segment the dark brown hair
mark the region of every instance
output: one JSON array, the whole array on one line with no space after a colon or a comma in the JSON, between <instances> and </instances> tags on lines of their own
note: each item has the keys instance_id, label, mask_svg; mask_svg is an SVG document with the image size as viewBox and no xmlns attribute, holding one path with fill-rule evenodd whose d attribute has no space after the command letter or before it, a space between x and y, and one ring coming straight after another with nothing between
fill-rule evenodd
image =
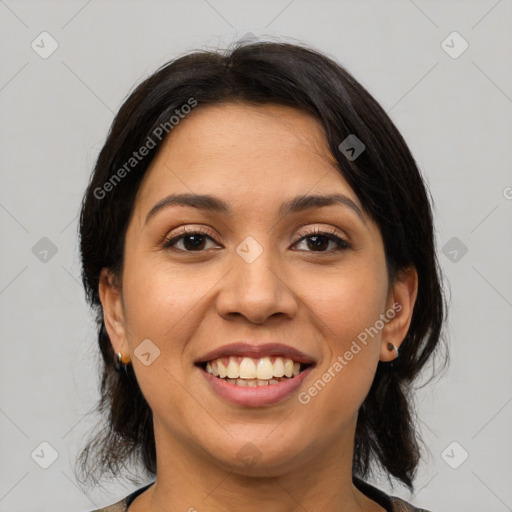
<instances>
[{"instance_id":1,"label":"dark brown hair","mask_svg":"<svg viewBox=\"0 0 512 512\"><path fill-rule=\"evenodd\" d=\"M77 458L85 482L107 474L117 476L129 461L139 465L152 477L156 474L156 457L151 409L140 391L131 364L124 373L115 371L113 350L104 325L98 289L100 272L105 266L121 276L125 235L139 185L165 137L157 138L154 133L193 98L198 106L238 100L253 105L277 104L289 106L312 114L323 126L328 144L342 174L357 195L366 213L378 225L383 239L389 276L394 279L402 269L413 265L418 272L419 289L408 333L393 364L379 363L373 384L359 412L356 431L353 474L363 478L379 467L411 488L420 455L412 398L412 383L439 345L445 314L445 304L435 249L432 214L427 189L406 143L386 113L371 95L342 66L318 51L300 45L277 42L257 42L236 45L228 51L195 51L169 62L136 87L125 101L115 118L100 154L83 200L80 221L80 246L83 269L82 276L87 298L97 315L98 341L102 357L101 397L96 408L106 421ZM365 144L365 150L354 160L348 158L338 146L352 133ZM148 145L149 137L154 141L147 155L131 168L126 167L135 150Z\"/></svg>"}]
</instances>

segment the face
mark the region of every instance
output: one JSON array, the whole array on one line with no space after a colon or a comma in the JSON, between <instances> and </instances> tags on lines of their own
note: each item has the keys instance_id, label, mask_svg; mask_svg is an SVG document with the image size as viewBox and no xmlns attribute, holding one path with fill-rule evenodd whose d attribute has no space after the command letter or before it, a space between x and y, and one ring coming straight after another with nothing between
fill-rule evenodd
<instances>
[{"instance_id":1,"label":"face","mask_svg":"<svg viewBox=\"0 0 512 512\"><path fill-rule=\"evenodd\" d=\"M388 281L382 237L376 224L364 214L360 201L335 166L319 122L305 113L283 106L254 107L243 104L230 103L198 108L175 127L142 181L126 235L124 266L119 287L104 268L100 288L107 329L116 353L129 354L140 387L153 412L158 451L182 449L234 472L253 474L270 470L275 474L325 456L334 445L351 454L358 409L369 391L379 360L390 361L396 355L386 347L389 342L398 346L407 332L416 292L415 272L394 283ZM185 205L169 200L171 194L206 195L216 200ZM338 195L337 201L298 201L290 203L296 197Z\"/></svg>"}]
</instances>

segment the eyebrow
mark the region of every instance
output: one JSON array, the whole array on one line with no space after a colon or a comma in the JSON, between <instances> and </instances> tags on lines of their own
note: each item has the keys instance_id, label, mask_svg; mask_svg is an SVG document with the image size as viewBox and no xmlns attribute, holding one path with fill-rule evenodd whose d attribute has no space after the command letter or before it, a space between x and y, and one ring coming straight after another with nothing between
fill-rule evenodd
<instances>
[{"instance_id":1,"label":"eyebrow","mask_svg":"<svg viewBox=\"0 0 512 512\"><path fill-rule=\"evenodd\" d=\"M176 206L186 206L221 214L232 215L232 211L228 204L219 198L211 195L205 195L186 193L181 194L172 194L162 199L155 204L146 216L145 224L160 211L169 207ZM351 209L365 224L365 220L362 212L358 205L350 198L342 194L330 194L326 195L305 195L297 196L283 203L278 211L280 217L310 209L334 205L342 205Z\"/></svg>"}]
</instances>

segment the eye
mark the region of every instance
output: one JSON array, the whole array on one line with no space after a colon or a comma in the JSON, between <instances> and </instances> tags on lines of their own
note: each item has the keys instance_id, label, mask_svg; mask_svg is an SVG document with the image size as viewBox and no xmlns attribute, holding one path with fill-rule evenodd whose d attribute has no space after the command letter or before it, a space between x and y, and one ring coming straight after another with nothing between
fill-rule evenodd
<instances>
[{"instance_id":1,"label":"eye","mask_svg":"<svg viewBox=\"0 0 512 512\"><path fill-rule=\"evenodd\" d=\"M205 229L204 230L196 228L189 228L185 227L180 233L165 240L163 247L166 248L176 248L179 250L187 252L201 252L205 247L207 240L215 242L213 235L213 233ZM182 242L182 247L172 247L178 244Z\"/></svg>"},{"instance_id":2,"label":"eye","mask_svg":"<svg viewBox=\"0 0 512 512\"><path fill-rule=\"evenodd\" d=\"M178 234L165 240L163 247L176 249L185 252L203 252L208 241L216 243L213 232L205 229L191 228L184 227ZM323 231L318 228L316 228L310 232L303 234L301 238L294 246L309 239L309 243L306 242L307 248L312 249L306 252L331 252L342 251L350 248L350 245L342 238L336 234L336 231ZM334 249L328 249L330 243L335 245ZM181 242L182 246L178 247Z\"/></svg>"},{"instance_id":3,"label":"eye","mask_svg":"<svg viewBox=\"0 0 512 512\"><path fill-rule=\"evenodd\" d=\"M343 251L350 248L350 245L342 238L336 234L336 231L323 231L317 227L313 231L302 235L302 238L297 243L305 241L309 239L311 243L306 242L307 247L313 248L313 250L307 252L332 252L332 250L323 250L331 244L335 245L334 251Z\"/></svg>"}]
</instances>

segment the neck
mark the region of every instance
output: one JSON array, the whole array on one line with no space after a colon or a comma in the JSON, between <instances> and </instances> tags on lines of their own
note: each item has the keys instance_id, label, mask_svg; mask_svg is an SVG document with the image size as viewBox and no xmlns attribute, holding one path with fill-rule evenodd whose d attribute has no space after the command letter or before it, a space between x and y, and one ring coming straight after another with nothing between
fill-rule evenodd
<instances>
[{"instance_id":1,"label":"neck","mask_svg":"<svg viewBox=\"0 0 512 512\"><path fill-rule=\"evenodd\" d=\"M199 452L169 436L161 424L155 421L155 435L158 465L156 483L138 497L129 508L129 512L175 512L180 511L197 512L230 512L237 509L246 512L300 512L316 510L339 512L376 512L384 510L359 491L352 483L352 462L355 425L323 450L316 446L307 453L300 454L300 460L293 460L286 463L262 466L257 464L250 468L237 466L226 467L211 459L203 452Z\"/></svg>"}]
</instances>

